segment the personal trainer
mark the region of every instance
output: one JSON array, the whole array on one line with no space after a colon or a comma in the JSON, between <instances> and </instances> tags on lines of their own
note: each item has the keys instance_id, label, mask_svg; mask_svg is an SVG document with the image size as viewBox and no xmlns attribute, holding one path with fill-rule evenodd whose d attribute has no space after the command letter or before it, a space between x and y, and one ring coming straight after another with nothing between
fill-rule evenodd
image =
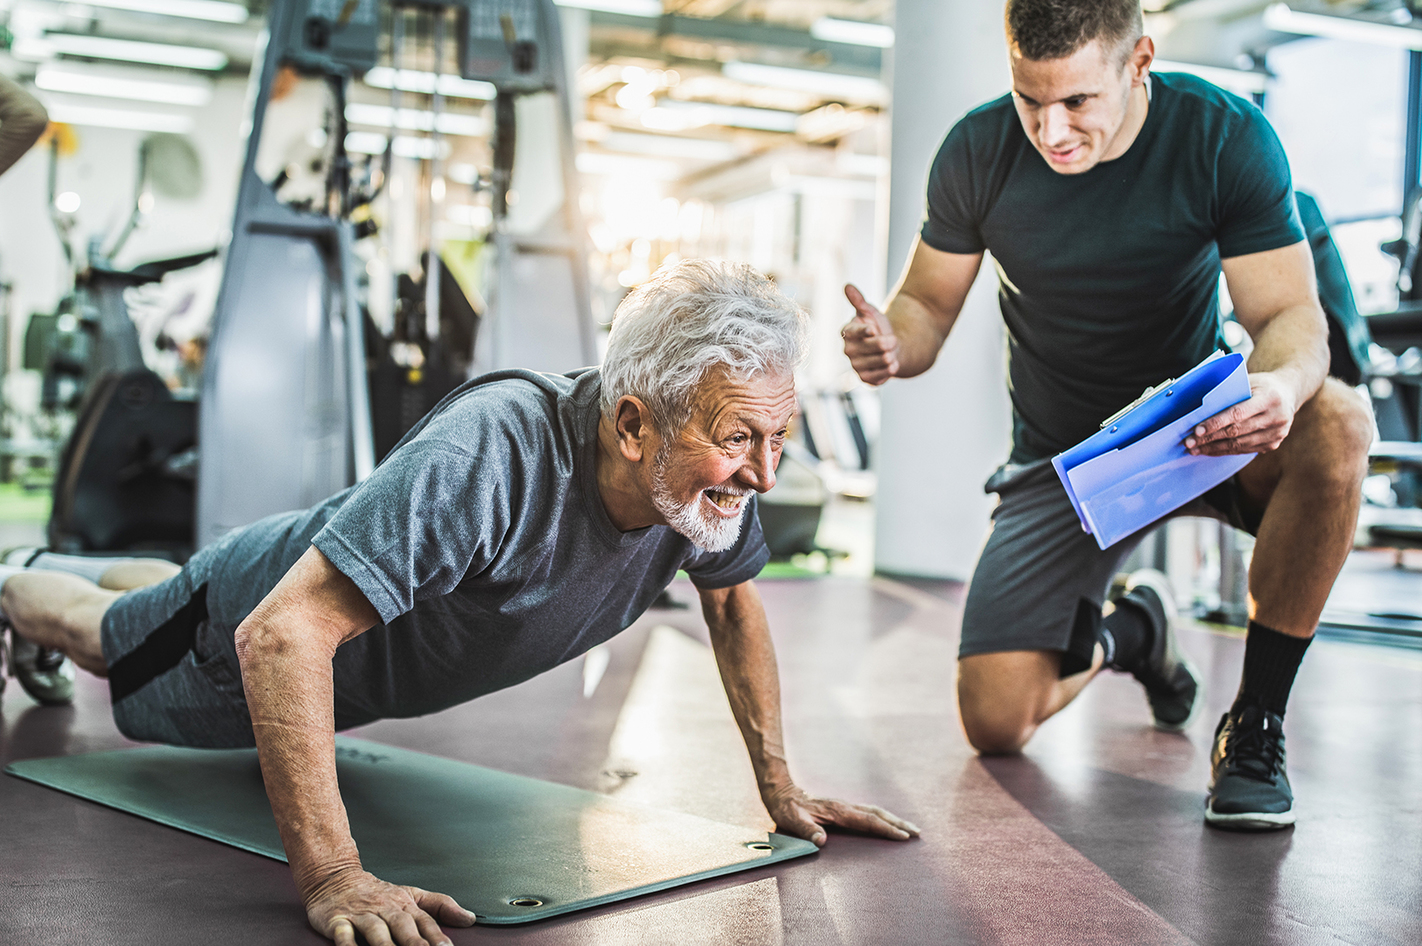
<instances>
[{"instance_id":1,"label":"personal trainer","mask_svg":"<svg viewBox=\"0 0 1422 946\"><path fill-rule=\"evenodd\" d=\"M196 554L182 569L137 559L111 564L51 554L1 574L0 607L22 637L62 650L84 669L109 679L115 722L129 738L187 746L257 747L265 786L312 927L344 946L353 946L357 931L370 943L445 944L439 923L468 927L475 919L447 895L388 884L363 870L337 787L333 733L377 719L427 714L524 681L585 652L629 626L683 568L697 587L730 703L748 748L763 801L779 829L823 845L829 824L903 840L918 828L878 808L812 797L792 782L783 754L776 664L765 611L752 580L769 557L755 513L755 494L770 490L796 400L792 373L804 347L804 314L764 277L744 265L687 260L659 273L623 301L614 321L604 366L562 376L508 370L474 379L443 399L365 481L308 510L280 514L232 532ZM59 570L89 568L101 584Z\"/></svg>"},{"instance_id":2,"label":"personal trainer","mask_svg":"<svg viewBox=\"0 0 1422 946\"><path fill-rule=\"evenodd\" d=\"M1131 673L1143 684L1157 727L1182 731L1202 703L1199 680L1175 642L1169 589L1159 573L1137 574L1103 620L1108 586L1142 533L1102 552L1081 528L1049 458L1098 430L1098 424L1148 386L1179 375L1224 345L1217 295L1222 270L1237 319L1255 343L1247 363L1252 397L1198 425L1184 443L1193 455L1258 454L1238 475L1180 512L1215 516L1258 537L1249 574L1251 609L1240 691L1216 730L1205 819L1221 828L1273 829L1295 822L1281 727L1290 689L1337 573L1351 547L1372 430L1369 407L1351 390L1327 375L1327 330L1281 144L1257 107L1190 75L1151 73L1154 45L1144 34L1139 0L1008 0L1005 15L1013 88L1010 94L972 110L950 130L930 168L926 218L900 281L881 312L847 286L856 315L843 329L846 353L862 380L872 384L920 374L934 364L988 250L998 273L1000 307L1007 326L1013 430L1011 455L985 485L1000 498L964 604L957 696L966 737L981 753L1015 753L1102 668Z\"/></svg>"}]
</instances>

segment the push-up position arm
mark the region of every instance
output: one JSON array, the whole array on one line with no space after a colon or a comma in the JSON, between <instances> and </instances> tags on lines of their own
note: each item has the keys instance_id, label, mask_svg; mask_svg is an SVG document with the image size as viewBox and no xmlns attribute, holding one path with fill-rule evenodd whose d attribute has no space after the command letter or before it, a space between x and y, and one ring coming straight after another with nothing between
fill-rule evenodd
<instances>
[{"instance_id":1,"label":"push-up position arm","mask_svg":"<svg viewBox=\"0 0 1422 946\"><path fill-rule=\"evenodd\" d=\"M913 377L931 368L955 322L981 265L982 254L956 254L936 250L916 238L910 253L910 261L882 313L866 300L855 286L846 286L846 296L857 311L855 316L842 330L845 352L862 381L880 385L892 377Z\"/></svg>"},{"instance_id":2,"label":"push-up position arm","mask_svg":"<svg viewBox=\"0 0 1422 946\"><path fill-rule=\"evenodd\" d=\"M1205 421L1185 443L1192 453L1212 455L1270 452L1278 448L1291 429L1295 413L1317 392L1328 372L1328 326L1318 299L1311 251L1306 240L1288 246L1221 261L1237 320L1255 343L1249 359L1251 398Z\"/></svg>"},{"instance_id":3,"label":"push-up position arm","mask_svg":"<svg viewBox=\"0 0 1422 946\"><path fill-rule=\"evenodd\" d=\"M236 631L236 646L266 789L295 880L314 928L343 946L355 946L357 929L369 943L415 946L449 944L436 921L456 926L471 926L475 918L446 895L386 883L363 870L339 792L335 765L333 657L338 646L366 631L378 621L378 615L358 588L314 547L308 550Z\"/></svg>"},{"instance_id":4,"label":"push-up position arm","mask_svg":"<svg viewBox=\"0 0 1422 946\"><path fill-rule=\"evenodd\" d=\"M902 841L919 834L918 827L880 808L809 796L792 782L785 759L781 723L778 669L763 604L753 583L748 581L728 588L701 590L700 596L719 670L734 716L745 740L764 804L779 830L823 846L827 837L823 826L831 825Z\"/></svg>"}]
</instances>

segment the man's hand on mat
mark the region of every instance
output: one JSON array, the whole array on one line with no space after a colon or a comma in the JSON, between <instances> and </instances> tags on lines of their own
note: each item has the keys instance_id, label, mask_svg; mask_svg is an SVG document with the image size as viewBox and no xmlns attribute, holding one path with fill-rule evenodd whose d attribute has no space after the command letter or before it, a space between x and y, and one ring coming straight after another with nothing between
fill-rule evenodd
<instances>
[{"instance_id":1,"label":"man's hand on mat","mask_svg":"<svg viewBox=\"0 0 1422 946\"><path fill-rule=\"evenodd\" d=\"M371 946L450 946L450 941L440 929L440 923L458 927L473 926L476 916L462 908L448 895L388 883L359 868L348 868L331 875L308 895L307 912L312 927L341 946L356 946L356 932Z\"/></svg>"},{"instance_id":2,"label":"man's hand on mat","mask_svg":"<svg viewBox=\"0 0 1422 946\"><path fill-rule=\"evenodd\" d=\"M1271 372L1250 373L1251 397L1197 425L1183 443L1191 454L1216 456L1252 453L1268 453L1278 448L1288 434L1298 407L1294 390L1287 382Z\"/></svg>"},{"instance_id":3,"label":"man's hand on mat","mask_svg":"<svg viewBox=\"0 0 1422 946\"><path fill-rule=\"evenodd\" d=\"M856 310L856 316L841 329L845 352L854 369L865 383L880 385L896 375L899 367L898 339L886 316L867 301L853 284L845 286L845 295Z\"/></svg>"},{"instance_id":4,"label":"man's hand on mat","mask_svg":"<svg viewBox=\"0 0 1422 946\"><path fill-rule=\"evenodd\" d=\"M919 827L876 806L852 804L838 800L812 797L796 786L768 792L762 797L768 811L780 832L808 840L820 847L827 842L826 826L830 826L896 840L905 840L920 835Z\"/></svg>"}]
</instances>

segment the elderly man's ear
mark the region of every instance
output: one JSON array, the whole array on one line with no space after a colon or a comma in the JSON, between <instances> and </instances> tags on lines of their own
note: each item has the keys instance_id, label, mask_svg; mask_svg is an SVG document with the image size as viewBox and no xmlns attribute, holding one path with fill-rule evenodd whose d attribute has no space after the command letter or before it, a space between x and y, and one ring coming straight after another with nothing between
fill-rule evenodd
<instances>
[{"instance_id":1,"label":"elderly man's ear","mask_svg":"<svg viewBox=\"0 0 1422 946\"><path fill-rule=\"evenodd\" d=\"M615 426L619 450L628 461L635 463L640 462L655 446L653 442L656 436L651 421L651 415L646 405L635 396L625 395L619 399L616 409Z\"/></svg>"}]
</instances>

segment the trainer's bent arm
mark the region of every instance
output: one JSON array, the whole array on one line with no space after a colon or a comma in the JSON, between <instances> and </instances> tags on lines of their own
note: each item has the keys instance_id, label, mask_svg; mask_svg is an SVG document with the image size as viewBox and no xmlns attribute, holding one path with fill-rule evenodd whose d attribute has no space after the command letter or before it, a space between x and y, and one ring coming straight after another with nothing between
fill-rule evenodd
<instances>
[{"instance_id":1,"label":"trainer's bent arm","mask_svg":"<svg viewBox=\"0 0 1422 946\"><path fill-rule=\"evenodd\" d=\"M916 238L911 250L909 262L882 313L864 300L856 287L846 286L846 294L856 310L856 316L842 330L845 351L857 373L868 383L880 384L892 377L912 377L930 369L949 334L981 266L982 254L956 254L936 250Z\"/></svg>"},{"instance_id":2,"label":"trainer's bent arm","mask_svg":"<svg viewBox=\"0 0 1422 946\"><path fill-rule=\"evenodd\" d=\"M338 646L366 631L378 621L378 614L351 580L313 546L299 560L236 631L236 646L266 789L294 877L314 928L343 946L354 946L356 930L370 942L392 941L403 946L449 943L435 919L454 925L470 926L474 918L447 896L388 884L363 871L338 788L335 764L333 658Z\"/></svg>"},{"instance_id":3,"label":"trainer's bent arm","mask_svg":"<svg viewBox=\"0 0 1422 946\"><path fill-rule=\"evenodd\" d=\"M1282 248L1222 260L1222 265L1236 318L1255 343L1248 363L1252 397L1204 422L1186 442L1192 452L1212 455L1268 452L1276 449L1288 434L1295 412L1316 393L1327 375L1329 360L1327 323L1317 295L1312 255L1308 242L1302 241Z\"/></svg>"},{"instance_id":4,"label":"trainer's bent arm","mask_svg":"<svg viewBox=\"0 0 1422 946\"><path fill-rule=\"evenodd\" d=\"M823 845L827 837L822 825L834 825L903 841L919 834L919 828L877 807L811 797L793 783L786 763L782 735L778 670L767 618L758 592L751 580L728 588L700 590L700 598L720 673L734 716L746 743L762 798L778 829Z\"/></svg>"}]
</instances>

